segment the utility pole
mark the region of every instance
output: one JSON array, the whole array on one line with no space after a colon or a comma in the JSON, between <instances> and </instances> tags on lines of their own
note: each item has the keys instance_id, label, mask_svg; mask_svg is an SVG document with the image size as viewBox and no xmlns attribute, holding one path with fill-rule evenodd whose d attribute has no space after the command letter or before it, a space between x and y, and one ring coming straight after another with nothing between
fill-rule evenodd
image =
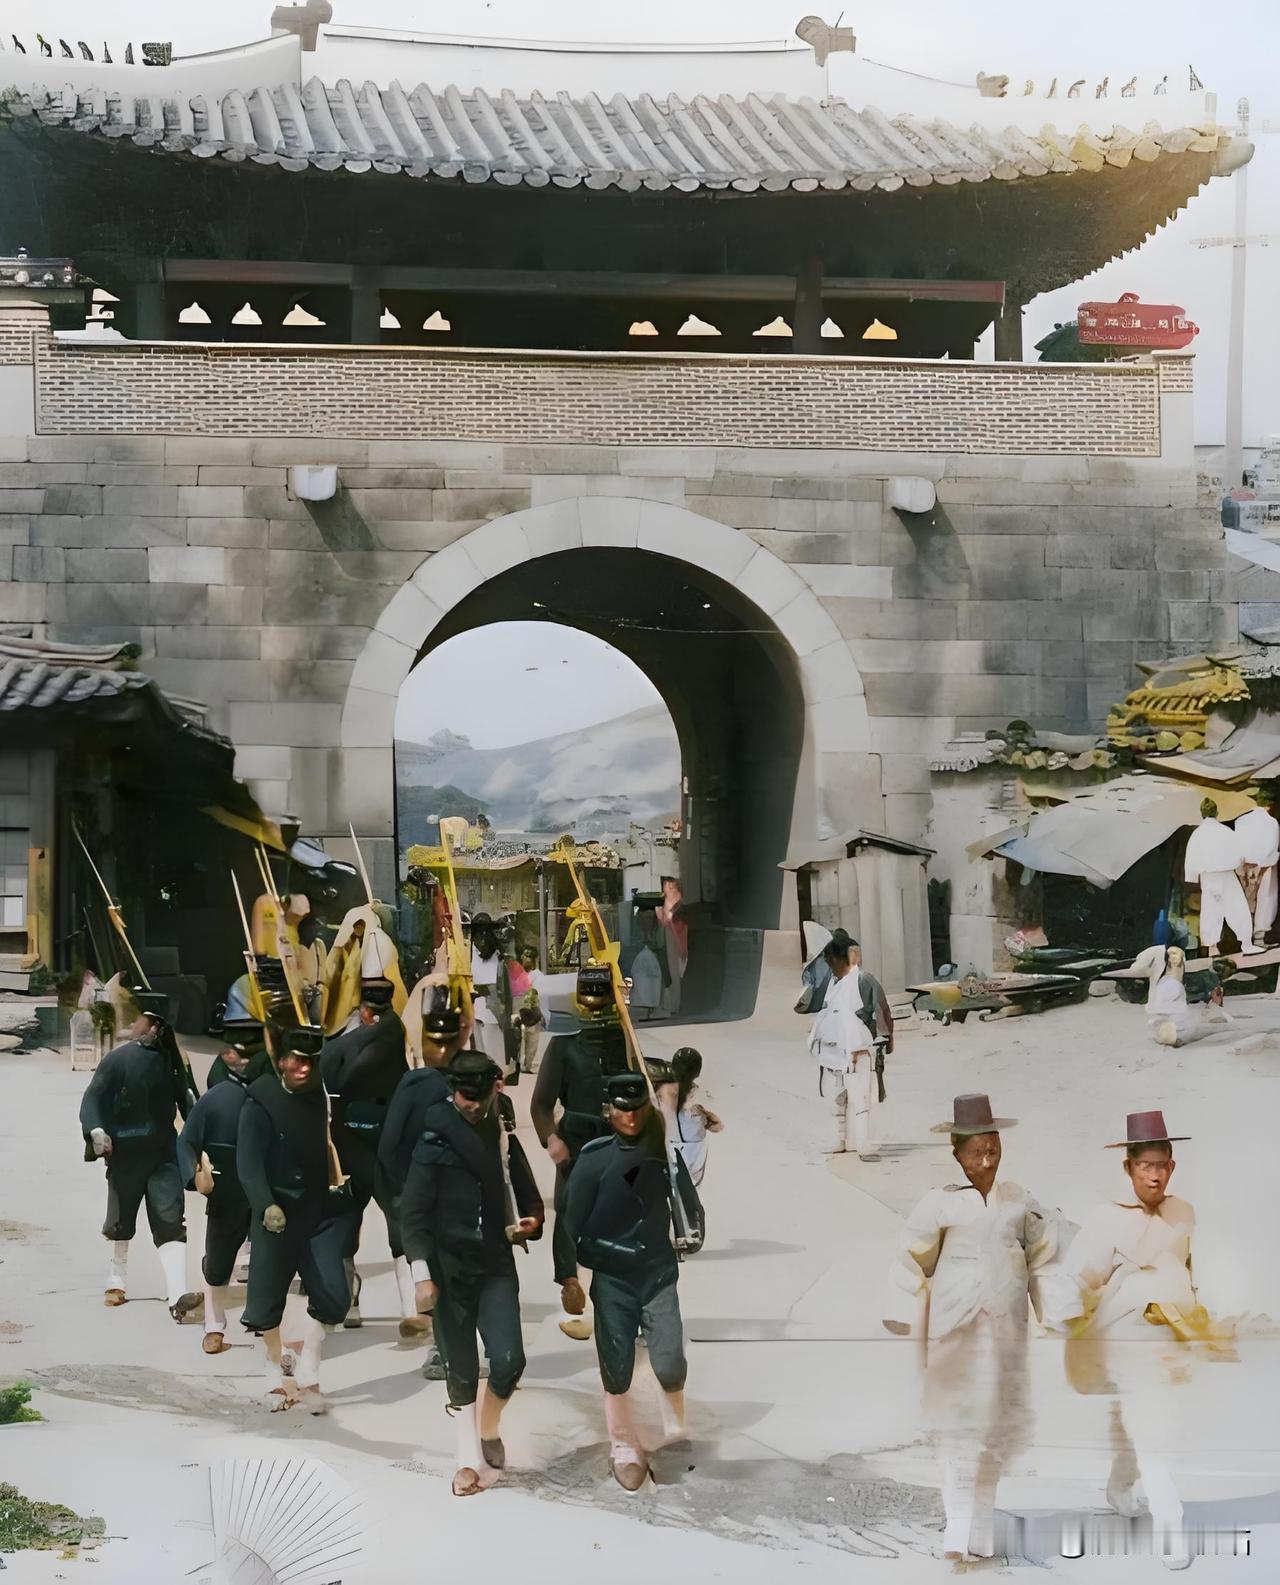
<instances>
[{"instance_id":1,"label":"utility pole","mask_svg":"<svg viewBox=\"0 0 1280 1585\"><path fill-rule=\"evenodd\" d=\"M1248 236L1248 179L1249 163L1236 168L1232 178L1235 183L1235 209L1233 234L1226 237L1206 237L1194 239L1194 245L1201 249L1226 245L1232 249L1226 398L1222 476L1224 494L1239 487L1243 477L1243 405L1244 385L1247 249L1251 246L1268 246L1274 239L1269 236ZM1237 135L1246 140L1250 132L1250 103L1242 97L1237 104ZM1269 133L1277 130L1273 122L1264 121L1258 130Z\"/></svg>"},{"instance_id":2,"label":"utility pole","mask_svg":"<svg viewBox=\"0 0 1280 1585\"><path fill-rule=\"evenodd\" d=\"M1248 162L1235 172L1235 238L1232 250L1225 431L1222 475L1224 491L1234 490L1242 484L1243 468L1242 424L1243 404L1245 308L1247 251ZM1248 138L1250 105L1247 99L1241 98L1237 108L1241 137Z\"/></svg>"}]
</instances>

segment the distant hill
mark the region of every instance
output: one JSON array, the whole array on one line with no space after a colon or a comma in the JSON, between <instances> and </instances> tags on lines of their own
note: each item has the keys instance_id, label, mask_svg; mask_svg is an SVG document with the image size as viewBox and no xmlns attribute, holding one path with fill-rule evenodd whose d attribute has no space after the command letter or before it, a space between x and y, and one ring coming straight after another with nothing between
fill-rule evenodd
<instances>
[{"instance_id":1,"label":"distant hill","mask_svg":"<svg viewBox=\"0 0 1280 1585\"><path fill-rule=\"evenodd\" d=\"M629 823L654 824L670 817L680 806L680 752L675 730L664 707L652 706L603 723L508 748L479 750L451 731L436 733L429 744L396 743L396 761L402 844L425 840L427 814L485 812L498 830L545 832L573 831L581 837L623 835ZM425 804L426 796L458 795L457 809Z\"/></svg>"},{"instance_id":2,"label":"distant hill","mask_svg":"<svg viewBox=\"0 0 1280 1585\"><path fill-rule=\"evenodd\" d=\"M422 842L434 835L435 828L427 826L431 817L462 816L472 820L477 813L489 813L489 806L486 800L452 785L406 785L401 778L397 790L397 807L399 824L402 831L412 833L407 842Z\"/></svg>"}]
</instances>

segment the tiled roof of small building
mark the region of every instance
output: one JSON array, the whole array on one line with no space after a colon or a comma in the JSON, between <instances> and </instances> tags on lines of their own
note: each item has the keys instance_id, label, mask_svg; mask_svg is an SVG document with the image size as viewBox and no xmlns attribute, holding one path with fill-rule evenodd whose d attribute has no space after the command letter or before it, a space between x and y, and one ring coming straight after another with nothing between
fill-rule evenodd
<instances>
[{"instance_id":1,"label":"tiled roof of small building","mask_svg":"<svg viewBox=\"0 0 1280 1585\"><path fill-rule=\"evenodd\" d=\"M155 93L55 85L7 92L0 109L7 118L37 117L44 125L119 138L190 156L281 165L288 170L373 170L513 185L697 191L866 190L1042 177L1225 150L1231 136L1211 125L1064 131L1045 126L1033 135L1012 126L997 130L853 107L843 100L775 95L658 97L541 95L363 83L287 82L214 96L165 93L164 70L156 70Z\"/></svg>"}]
</instances>

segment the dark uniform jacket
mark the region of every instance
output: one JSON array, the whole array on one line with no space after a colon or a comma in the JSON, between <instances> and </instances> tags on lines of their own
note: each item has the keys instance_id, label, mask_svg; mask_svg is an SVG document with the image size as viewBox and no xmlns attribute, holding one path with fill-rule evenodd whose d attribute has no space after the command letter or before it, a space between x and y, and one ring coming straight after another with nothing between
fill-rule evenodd
<instances>
[{"instance_id":1,"label":"dark uniform jacket","mask_svg":"<svg viewBox=\"0 0 1280 1585\"><path fill-rule=\"evenodd\" d=\"M254 1214L259 1217L273 1203L288 1211L291 1206L305 1205L317 1211L324 1209L329 1189L329 1168L326 1100L321 1087L291 1094L273 1071L250 1084L241 1112L237 1138L236 1171Z\"/></svg>"},{"instance_id":2,"label":"dark uniform jacket","mask_svg":"<svg viewBox=\"0 0 1280 1585\"><path fill-rule=\"evenodd\" d=\"M566 1143L573 1157L591 1140L609 1135L610 1129L605 1117L605 1090L607 1077L627 1070L628 1065L625 1037L620 1026L613 1023L585 1025L574 1035L552 1037L541 1060L531 1104L531 1118L543 1146L553 1131ZM556 1106L562 1109L557 1119Z\"/></svg>"},{"instance_id":3,"label":"dark uniform jacket","mask_svg":"<svg viewBox=\"0 0 1280 1585\"><path fill-rule=\"evenodd\" d=\"M544 1208L522 1147L512 1135L506 1138L513 1204L509 1202L500 1154L502 1126L495 1111L475 1125L464 1119L449 1099L427 1109L423 1134L415 1148L401 1200L402 1236L407 1259L427 1261L435 1278L442 1264L452 1263L498 1276L514 1269L514 1257L505 1229L519 1217L542 1217Z\"/></svg>"},{"instance_id":4,"label":"dark uniform jacket","mask_svg":"<svg viewBox=\"0 0 1280 1585\"><path fill-rule=\"evenodd\" d=\"M671 1166L664 1147L653 1147L645 1138L627 1142L617 1135L585 1145L569 1181L565 1221L582 1264L597 1272L655 1287L676 1277L678 1258L672 1241ZM703 1232L705 1227L701 1206L683 1159L677 1156L674 1165L681 1202Z\"/></svg>"},{"instance_id":5,"label":"dark uniform jacket","mask_svg":"<svg viewBox=\"0 0 1280 1585\"><path fill-rule=\"evenodd\" d=\"M112 1139L113 1149L163 1151L173 1147L175 1110L185 1119L195 1102L186 1071L161 1045L148 1037L116 1047L103 1058L82 1096L79 1117L86 1144L86 1160L93 1157L90 1134L99 1127Z\"/></svg>"},{"instance_id":6,"label":"dark uniform jacket","mask_svg":"<svg viewBox=\"0 0 1280 1585\"><path fill-rule=\"evenodd\" d=\"M425 1125L426 1114L431 1107L449 1097L448 1084L442 1072L436 1068L424 1067L407 1071L396 1089L388 1106L386 1118L378 1143L378 1170L381 1184L392 1199L402 1194L414 1151Z\"/></svg>"},{"instance_id":7,"label":"dark uniform jacket","mask_svg":"<svg viewBox=\"0 0 1280 1585\"><path fill-rule=\"evenodd\" d=\"M404 1024L393 1011L387 1009L372 1025L361 1024L325 1043L319 1063L324 1085L333 1099L334 1141L348 1171L352 1170L346 1158L349 1144L365 1144L375 1149L393 1093L406 1075Z\"/></svg>"},{"instance_id":8,"label":"dark uniform jacket","mask_svg":"<svg viewBox=\"0 0 1280 1585\"><path fill-rule=\"evenodd\" d=\"M202 1153L207 1154L215 1174L214 1189L208 1201L222 1210L244 1205L245 1199L236 1168L237 1145L241 1114L249 1090L243 1079L225 1069L222 1081L206 1090L187 1118L178 1140L179 1166L187 1188L193 1187L194 1174Z\"/></svg>"}]
</instances>

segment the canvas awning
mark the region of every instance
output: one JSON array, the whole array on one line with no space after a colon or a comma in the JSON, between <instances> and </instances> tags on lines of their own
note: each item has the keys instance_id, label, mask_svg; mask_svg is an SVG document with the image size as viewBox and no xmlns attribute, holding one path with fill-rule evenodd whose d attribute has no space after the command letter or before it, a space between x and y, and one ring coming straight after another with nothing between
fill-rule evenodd
<instances>
[{"instance_id":1,"label":"canvas awning","mask_svg":"<svg viewBox=\"0 0 1280 1585\"><path fill-rule=\"evenodd\" d=\"M1242 782L1258 776L1271 777L1280 774L1280 716L1269 712L1257 712L1252 718L1235 727L1217 745L1207 740L1205 748L1172 756L1161 756L1159 760L1144 759L1144 763L1158 764L1161 769L1217 783Z\"/></svg>"},{"instance_id":2,"label":"canvas awning","mask_svg":"<svg viewBox=\"0 0 1280 1585\"><path fill-rule=\"evenodd\" d=\"M988 851L1042 872L1080 877L1105 890L1136 863L1180 829L1199 823L1201 801L1209 789L1154 777L1123 777L1103 786L1065 795L1056 807L1032 814L1023 833L992 845ZM1222 820L1230 821L1254 806L1252 799L1226 789L1212 789Z\"/></svg>"}]
</instances>

